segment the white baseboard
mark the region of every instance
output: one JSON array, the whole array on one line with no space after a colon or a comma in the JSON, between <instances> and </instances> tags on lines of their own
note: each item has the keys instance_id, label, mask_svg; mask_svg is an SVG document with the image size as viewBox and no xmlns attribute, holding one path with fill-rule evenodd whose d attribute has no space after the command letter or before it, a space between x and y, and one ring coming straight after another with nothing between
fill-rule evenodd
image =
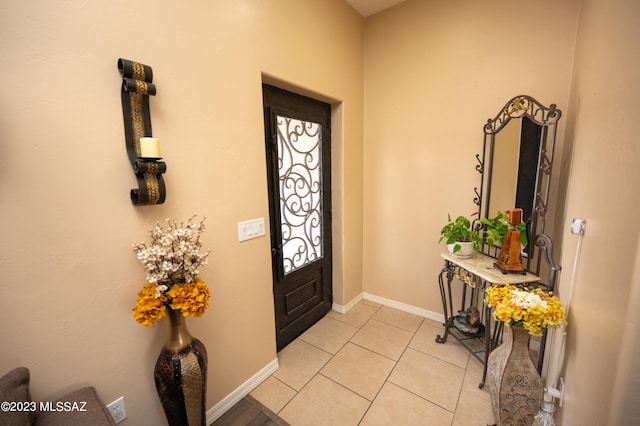
<instances>
[{"instance_id":1,"label":"white baseboard","mask_svg":"<svg viewBox=\"0 0 640 426\"><path fill-rule=\"evenodd\" d=\"M358 303L363 299L363 294L365 293L361 293L353 299L346 305L339 305L335 303L332 306L332 310L336 311L342 314L346 313L351 309Z\"/></svg>"},{"instance_id":2,"label":"white baseboard","mask_svg":"<svg viewBox=\"0 0 640 426\"><path fill-rule=\"evenodd\" d=\"M444 323L444 316L443 314L432 311L386 298L368 293L364 292L363 295L363 299L378 303L402 311L423 317L432 320Z\"/></svg>"},{"instance_id":3,"label":"white baseboard","mask_svg":"<svg viewBox=\"0 0 640 426\"><path fill-rule=\"evenodd\" d=\"M206 412L206 424L210 425L227 411L239 401L247 395L260 384L265 380L274 372L278 370L279 366L278 359L276 358L227 396Z\"/></svg>"},{"instance_id":4,"label":"white baseboard","mask_svg":"<svg viewBox=\"0 0 640 426\"><path fill-rule=\"evenodd\" d=\"M413 314L432 320L439 322L444 323L444 315L440 313L428 310L379 296L364 292L361 293L345 305L339 305L334 303L332 307L333 310L343 314L346 313L358 303L362 300L368 300L374 302L409 313Z\"/></svg>"}]
</instances>

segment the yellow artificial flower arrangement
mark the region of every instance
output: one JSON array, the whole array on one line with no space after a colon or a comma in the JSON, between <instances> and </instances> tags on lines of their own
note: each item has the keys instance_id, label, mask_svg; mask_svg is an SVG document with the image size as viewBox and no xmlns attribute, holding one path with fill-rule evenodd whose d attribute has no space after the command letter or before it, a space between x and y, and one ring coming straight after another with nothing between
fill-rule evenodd
<instances>
[{"instance_id":1,"label":"yellow artificial flower arrangement","mask_svg":"<svg viewBox=\"0 0 640 426\"><path fill-rule=\"evenodd\" d=\"M147 282L138 294L137 303L133 310L133 318L144 327L148 326L165 316L167 308L181 311L183 316L201 317L209 306L210 292L206 284L197 276L200 266L206 265L209 252L201 252L200 234L204 232L204 219L198 223L193 222L194 215L185 223L172 222L167 218L168 228L162 228L158 222L151 232L152 241L148 247L146 243L135 243L133 246L137 256L147 271Z\"/></svg>"},{"instance_id":2,"label":"yellow artificial flower arrangement","mask_svg":"<svg viewBox=\"0 0 640 426\"><path fill-rule=\"evenodd\" d=\"M563 322L566 326L564 305L560 301L552 292L546 292L539 288L531 289L526 288L520 289L515 286L507 284L503 286L491 286L485 290L486 294L485 303L495 308L493 315L496 320L501 321L508 325L518 325L524 327L531 335L541 336L546 329L553 327L559 327Z\"/></svg>"}]
</instances>

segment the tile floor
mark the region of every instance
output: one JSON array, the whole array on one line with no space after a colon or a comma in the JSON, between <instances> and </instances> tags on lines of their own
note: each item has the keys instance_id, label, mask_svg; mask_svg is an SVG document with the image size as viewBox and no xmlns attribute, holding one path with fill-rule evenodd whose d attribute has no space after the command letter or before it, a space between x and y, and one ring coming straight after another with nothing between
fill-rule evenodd
<instances>
[{"instance_id":1,"label":"tile floor","mask_svg":"<svg viewBox=\"0 0 640 426\"><path fill-rule=\"evenodd\" d=\"M452 337L444 344L435 343L435 336L443 332L442 324L366 300L360 302L346 314L331 312L278 354L280 368L250 394L293 426L314 425L397 425L462 426L489 425L495 423L491 410L488 386L478 389L483 366Z\"/></svg>"}]
</instances>

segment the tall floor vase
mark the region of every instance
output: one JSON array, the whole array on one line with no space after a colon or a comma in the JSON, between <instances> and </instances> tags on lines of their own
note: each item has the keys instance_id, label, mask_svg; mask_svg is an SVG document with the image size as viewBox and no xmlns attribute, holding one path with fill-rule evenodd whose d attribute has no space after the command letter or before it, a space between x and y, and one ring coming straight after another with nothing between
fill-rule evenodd
<instances>
[{"instance_id":1,"label":"tall floor vase","mask_svg":"<svg viewBox=\"0 0 640 426\"><path fill-rule=\"evenodd\" d=\"M530 336L527 330L519 326L506 326L505 331L505 340L500 346L490 353L488 360L487 369L492 407L498 426L531 426L541 406L543 398L543 385L542 380L529 355L529 344Z\"/></svg>"},{"instance_id":2,"label":"tall floor vase","mask_svg":"<svg viewBox=\"0 0 640 426\"><path fill-rule=\"evenodd\" d=\"M185 319L182 313L168 308L167 312L170 323L170 334L157 360L154 372L155 381L158 394L170 426L204 426L206 418L206 389L207 367L207 354L204 345L197 339L191 336L186 326Z\"/></svg>"}]
</instances>

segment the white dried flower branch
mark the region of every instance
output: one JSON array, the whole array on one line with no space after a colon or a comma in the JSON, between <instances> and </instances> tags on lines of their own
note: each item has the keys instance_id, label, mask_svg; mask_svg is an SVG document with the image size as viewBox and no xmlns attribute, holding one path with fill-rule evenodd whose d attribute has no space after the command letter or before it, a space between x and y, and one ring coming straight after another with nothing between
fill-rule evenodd
<instances>
[{"instance_id":1,"label":"white dried flower branch","mask_svg":"<svg viewBox=\"0 0 640 426\"><path fill-rule=\"evenodd\" d=\"M201 252L202 244L200 237L205 228L204 223L206 216L199 222L192 222L197 215L193 214L186 222L179 223L166 219L168 227L164 228L157 221L155 228L150 230L151 238L150 246L143 242L132 244L136 255L147 271L146 277L148 282L163 285L177 283L192 283L198 274L200 267L206 265L211 251Z\"/></svg>"}]
</instances>

